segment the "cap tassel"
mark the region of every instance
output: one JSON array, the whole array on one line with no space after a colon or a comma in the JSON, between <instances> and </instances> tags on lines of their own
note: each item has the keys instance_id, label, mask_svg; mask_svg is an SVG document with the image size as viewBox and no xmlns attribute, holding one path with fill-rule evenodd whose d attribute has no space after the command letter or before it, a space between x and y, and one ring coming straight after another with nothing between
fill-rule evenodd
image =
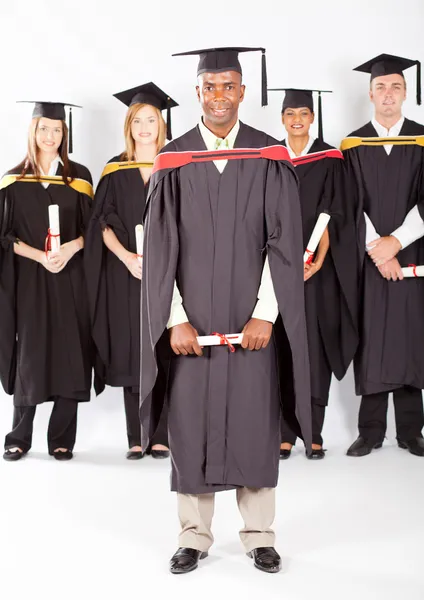
<instances>
[{"instance_id":1,"label":"cap tassel","mask_svg":"<svg viewBox=\"0 0 424 600\"><path fill-rule=\"evenodd\" d=\"M262 106L263 107L268 105L267 82L267 76L266 59L265 50L263 50L262 53L262 104L261 102Z\"/></svg>"},{"instance_id":2,"label":"cap tassel","mask_svg":"<svg viewBox=\"0 0 424 600\"><path fill-rule=\"evenodd\" d=\"M69 114L69 126L68 139L69 143L68 148L68 153L71 154L73 153L73 136L72 117L72 107L70 107Z\"/></svg>"},{"instance_id":3,"label":"cap tassel","mask_svg":"<svg viewBox=\"0 0 424 600\"><path fill-rule=\"evenodd\" d=\"M167 138L169 141L172 140L172 136L171 119L171 108L168 104L167 111Z\"/></svg>"},{"instance_id":4,"label":"cap tassel","mask_svg":"<svg viewBox=\"0 0 424 600\"><path fill-rule=\"evenodd\" d=\"M417 104L421 106L422 101L421 100L421 65L420 61L416 61L417 72L416 87L417 85L416 94Z\"/></svg>"},{"instance_id":5,"label":"cap tassel","mask_svg":"<svg viewBox=\"0 0 424 600\"><path fill-rule=\"evenodd\" d=\"M318 95L318 136L319 140L323 141L323 128L322 107L322 99L321 92L319 92Z\"/></svg>"}]
</instances>

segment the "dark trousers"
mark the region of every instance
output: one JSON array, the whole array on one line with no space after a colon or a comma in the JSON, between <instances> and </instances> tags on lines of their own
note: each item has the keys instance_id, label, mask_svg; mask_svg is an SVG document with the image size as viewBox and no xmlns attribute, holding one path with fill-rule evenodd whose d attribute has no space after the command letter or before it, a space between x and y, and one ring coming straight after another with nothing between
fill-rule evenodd
<instances>
[{"instance_id":1,"label":"dark trousers","mask_svg":"<svg viewBox=\"0 0 424 600\"><path fill-rule=\"evenodd\" d=\"M420 436L424 425L424 416L422 394L421 390L413 387L405 386L393 391L393 395L397 435L398 440L407 441ZM375 393L377 394L364 395L361 401L358 426L360 435L364 438L374 443L382 442L385 436L387 425L388 392Z\"/></svg>"},{"instance_id":2,"label":"dark trousers","mask_svg":"<svg viewBox=\"0 0 424 600\"><path fill-rule=\"evenodd\" d=\"M72 451L75 444L77 425L77 417L78 403L76 400L59 397L55 397L54 403L49 422L47 436L49 453L51 454L58 448L64 448ZM14 406L13 427L11 432L6 435L5 442L5 450L18 447L25 452L29 451L32 445L33 423L36 411L36 406Z\"/></svg>"},{"instance_id":3,"label":"dark trousers","mask_svg":"<svg viewBox=\"0 0 424 600\"><path fill-rule=\"evenodd\" d=\"M126 387L124 390L124 401L127 429L128 442L129 448L141 445L141 430L139 412L139 392L133 392L131 387ZM164 406L160 407L161 413L158 427L151 440L151 446L158 444L160 444L168 447L167 416L167 407L165 403Z\"/></svg>"},{"instance_id":4,"label":"dark trousers","mask_svg":"<svg viewBox=\"0 0 424 600\"><path fill-rule=\"evenodd\" d=\"M312 443L318 445L323 445L322 431L324 422L326 406L318 403L320 401L312 397ZM281 426L281 443L288 443L295 445L297 437L282 417Z\"/></svg>"}]
</instances>

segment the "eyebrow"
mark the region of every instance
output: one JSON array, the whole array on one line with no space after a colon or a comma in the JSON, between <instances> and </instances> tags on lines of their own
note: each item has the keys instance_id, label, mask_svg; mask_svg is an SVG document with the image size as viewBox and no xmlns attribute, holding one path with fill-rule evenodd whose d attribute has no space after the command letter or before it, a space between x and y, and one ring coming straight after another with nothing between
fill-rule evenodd
<instances>
[{"instance_id":1,"label":"eyebrow","mask_svg":"<svg viewBox=\"0 0 424 600\"><path fill-rule=\"evenodd\" d=\"M213 82L211 82L207 81L202 84L204 85L212 85L210 86L221 85ZM221 84L222 85L235 85L236 82L232 81L228 81Z\"/></svg>"}]
</instances>

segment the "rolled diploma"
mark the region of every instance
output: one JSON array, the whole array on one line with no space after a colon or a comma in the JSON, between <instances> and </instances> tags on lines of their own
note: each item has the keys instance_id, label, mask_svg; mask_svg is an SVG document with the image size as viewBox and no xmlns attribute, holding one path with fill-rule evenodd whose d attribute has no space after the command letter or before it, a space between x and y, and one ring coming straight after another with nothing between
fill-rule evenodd
<instances>
[{"instance_id":1,"label":"rolled diploma","mask_svg":"<svg viewBox=\"0 0 424 600\"><path fill-rule=\"evenodd\" d=\"M135 228L136 244L136 248L138 257L140 262L142 262L143 249L144 237L144 230L142 225L138 224Z\"/></svg>"},{"instance_id":2,"label":"rolled diploma","mask_svg":"<svg viewBox=\"0 0 424 600\"><path fill-rule=\"evenodd\" d=\"M326 213L321 213L318 218L307 246L306 250L304 254L304 264L311 260L311 256L313 256L323 235L331 217Z\"/></svg>"},{"instance_id":3,"label":"rolled diploma","mask_svg":"<svg viewBox=\"0 0 424 600\"><path fill-rule=\"evenodd\" d=\"M60 235L59 207L56 203L53 205L49 205L48 209L49 217L49 228L51 236L60 236L58 237L50 237L50 248L51 252L58 252L61 246Z\"/></svg>"},{"instance_id":4,"label":"rolled diploma","mask_svg":"<svg viewBox=\"0 0 424 600\"><path fill-rule=\"evenodd\" d=\"M402 272L405 278L406 277L416 277L414 276L420 277L424 277L424 265L418 265L420 266L412 267L406 267L402 268ZM414 273L415 270L415 275Z\"/></svg>"},{"instance_id":5,"label":"rolled diploma","mask_svg":"<svg viewBox=\"0 0 424 600\"><path fill-rule=\"evenodd\" d=\"M223 342L222 337L215 335L211 335L209 336L198 336L197 339L198 342L201 347L207 346L224 345L228 345ZM243 338L243 334L241 333L239 334L228 334L225 336L231 344L241 344Z\"/></svg>"}]
</instances>

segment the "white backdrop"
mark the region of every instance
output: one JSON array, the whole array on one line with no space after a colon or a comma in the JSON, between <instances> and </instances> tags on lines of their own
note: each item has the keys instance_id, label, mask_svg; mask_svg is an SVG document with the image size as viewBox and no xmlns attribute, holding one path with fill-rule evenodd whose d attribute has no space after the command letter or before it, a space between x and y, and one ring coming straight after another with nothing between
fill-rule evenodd
<instances>
[{"instance_id":1,"label":"white backdrop","mask_svg":"<svg viewBox=\"0 0 424 600\"><path fill-rule=\"evenodd\" d=\"M324 97L324 128L326 140L335 145L348 133L370 119L371 109L367 96L368 76L351 71L353 67L381 53L397 54L424 62L422 35L424 4L422 0L344 0L304 0L300 2L277 0L235 0L219 3L201 3L197 0L164 0L155 3L78 0L59 2L55 0L20 0L0 9L0 52L2 84L0 99L0 171L4 172L20 161L25 152L27 131L32 106L16 104L16 100L55 100L84 105L84 110L74 109L74 159L88 166L96 183L106 161L123 149L122 128L126 108L112 97L113 93L153 80L181 105L173 111L173 137L180 135L196 124L199 112L194 90L196 57L171 58L173 52L227 45L264 46L267 50L269 87L295 87L331 89L335 92ZM109 391L81 410L79 445L102 446L118 443L125 446L123 411L119 390ZM281 139L283 135L280 119L281 97L276 93L270 94L268 108L260 108L260 53L241 56L247 92L241 111L242 120ZM349 373L343 382L333 384L325 429L326 446L347 445L355 437L358 400L354 395L352 377ZM408 117L424 122L424 108L415 106L415 69L406 72L410 95L403 110ZM12 401L0 392L0 436L10 428ZM392 418L387 435L394 436ZM45 414L49 407L41 407Z\"/></svg>"}]
</instances>

